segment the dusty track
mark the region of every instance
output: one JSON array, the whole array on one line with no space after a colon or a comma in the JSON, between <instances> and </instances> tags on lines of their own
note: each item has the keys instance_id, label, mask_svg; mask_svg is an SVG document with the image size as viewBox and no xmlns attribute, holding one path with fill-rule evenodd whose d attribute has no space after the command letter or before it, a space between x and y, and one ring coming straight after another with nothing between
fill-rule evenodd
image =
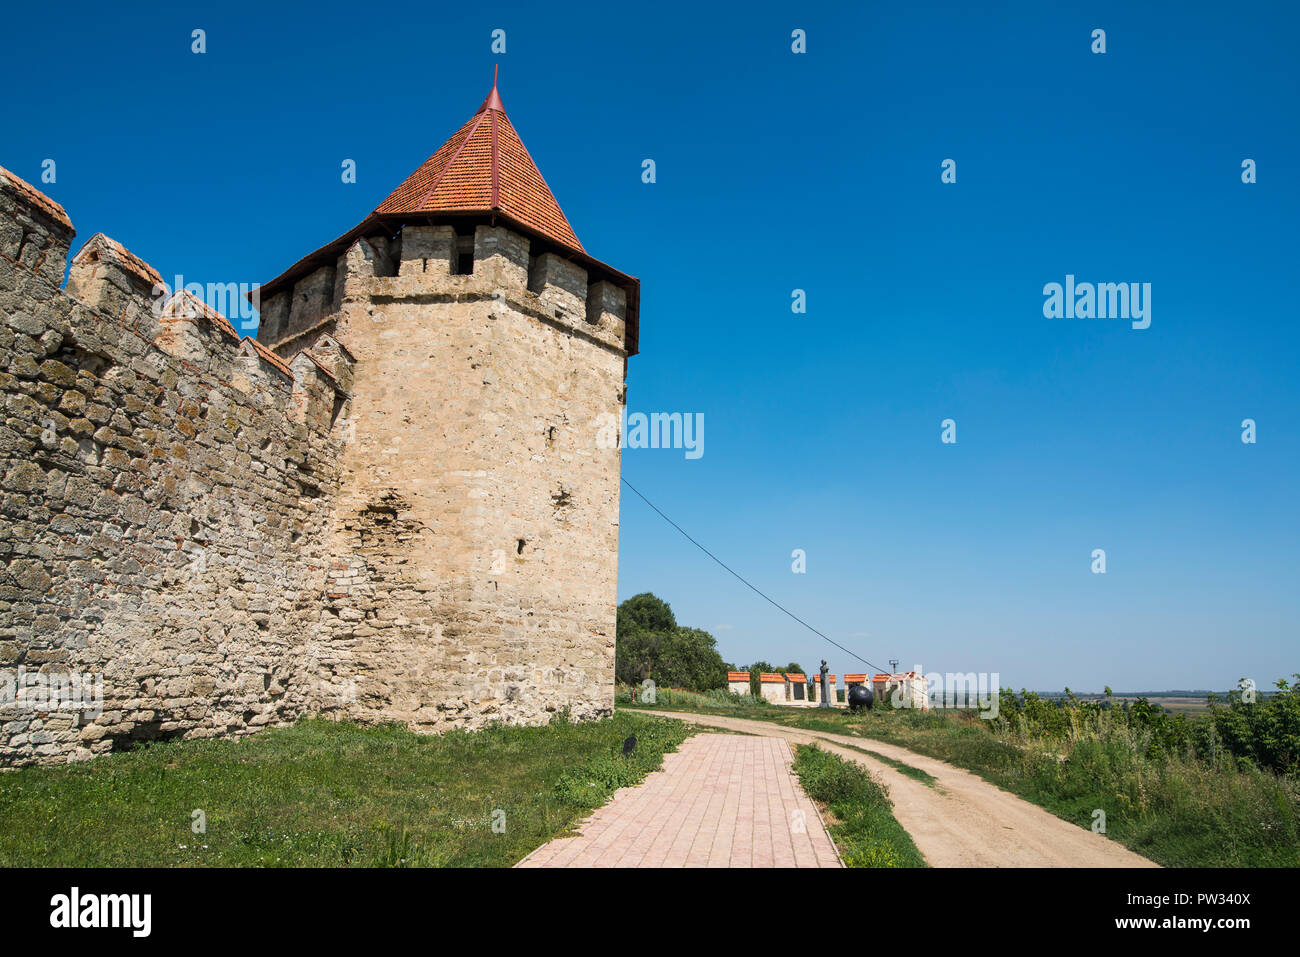
<instances>
[{"instance_id":1,"label":"dusty track","mask_svg":"<svg viewBox=\"0 0 1300 957\"><path fill-rule=\"evenodd\" d=\"M870 739L783 727L764 721L687 713L650 711L645 713L769 737L780 737L794 743L812 743L864 766L888 789L895 815L930 864L937 867L1154 867L1159 866L1114 841L1068 822L961 769L898 746ZM865 749L925 771L936 779L937 788L926 785L854 748Z\"/></svg>"}]
</instances>

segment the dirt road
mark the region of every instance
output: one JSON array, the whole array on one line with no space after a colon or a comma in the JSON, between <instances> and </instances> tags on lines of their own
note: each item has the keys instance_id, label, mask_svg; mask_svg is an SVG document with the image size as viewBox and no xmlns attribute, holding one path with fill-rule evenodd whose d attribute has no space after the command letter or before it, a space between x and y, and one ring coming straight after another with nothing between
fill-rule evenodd
<instances>
[{"instance_id":1,"label":"dirt road","mask_svg":"<svg viewBox=\"0 0 1300 957\"><path fill-rule=\"evenodd\" d=\"M894 745L870 739L778 726L766 721L687 713L650 711L644 712L704 725L807 744L812 743L866 767L888 789L897 820L906 829L927 861L934 867L1157 867L1154 863L1102 835L1083 829L987 782L972 773ZM856 749L862 748L922 770L936 778L933 788Z\"/></svg>"}]
</instances>

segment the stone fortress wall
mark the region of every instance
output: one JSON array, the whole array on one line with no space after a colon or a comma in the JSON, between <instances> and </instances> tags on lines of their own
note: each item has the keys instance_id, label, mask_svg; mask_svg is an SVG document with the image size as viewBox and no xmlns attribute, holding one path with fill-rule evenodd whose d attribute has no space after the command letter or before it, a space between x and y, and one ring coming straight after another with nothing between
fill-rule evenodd
<instances>
[{"instance_id":1,"label":"stone fortress wall","mask_svg":"<svg viewBox=\"0 0 1300 957\"><path fill-rule=\"evenodd\" d=\"M223 317L182 293L156 308L163 280L148 265L99 234L78 251L60 290L74 229L60 206L0 169L0 597L0 695L38 674L47 685L79 676L102 679L102 707L30 707L0 698L0 766L81 759L150 739L240 734L314 713L402 723L421 730L546 721L557 710L592 718L612 710L620 452L594 441L601 422L622 410L627 352L626 293L551 251L533 256L527 236L492 224L412 226L357 239L338 256L263 301L259 341L240 337Z\"/></svg>"}]
</instances>

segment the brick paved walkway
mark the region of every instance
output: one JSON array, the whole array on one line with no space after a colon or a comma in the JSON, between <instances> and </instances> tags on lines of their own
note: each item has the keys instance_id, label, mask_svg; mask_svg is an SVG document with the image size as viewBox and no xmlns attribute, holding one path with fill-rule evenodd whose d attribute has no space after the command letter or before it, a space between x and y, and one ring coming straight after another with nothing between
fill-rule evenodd
<instances>
[{"instance_id":1,"label":"brick paved walkway","mask_svg":"<svg viewBox=\"0 0 1300 957\"><path fill-rule=\"evenodd\" d=\"M650 774L639 786L619 790L611 801L579 825L579 835L556 839L532 852L517 867L838 867L842 865L815 807L804 793L792 771L792 752L784 739L707 733L688 738L676 752L665 756L662 770Z\"/></svg>"}]
</instances>

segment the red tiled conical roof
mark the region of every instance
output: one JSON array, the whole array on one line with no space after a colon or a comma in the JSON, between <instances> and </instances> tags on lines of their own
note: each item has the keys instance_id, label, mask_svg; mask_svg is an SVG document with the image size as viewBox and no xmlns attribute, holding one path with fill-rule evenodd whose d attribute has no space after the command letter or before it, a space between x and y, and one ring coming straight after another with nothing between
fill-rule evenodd
<instances>
[{"instance_id":1,"label":"red tiled conical roof","mask_svg":"<svg viewBox=\"0 0 1300 957\"><path fill-rule=\"evenodd\" d=\"M376 216L448 213L500 213L571 251L586 252L505 113L494 81L493 89L473 117L375 209Z\"/></svg>"},{"instance_id":2,"label":"red tiled conical roof","mask_svg":"<svg viewBox=\"0 0 1300 957\"><path fill-rule=\"evenodd\" d=\"M424 224L459 219L499 221L530 236L540 248L552 247L588 271L592 281L609 280L627 292L627 354L637 354L639 323L639 281L588 255L504 111L494 78L494 87L477 111L447 142L401 184L356 227L301 259L259 289L263 302L318 267L331 264L353 241L380 230L389 232L409 222Z\"/></svg>"}]
</instances>

